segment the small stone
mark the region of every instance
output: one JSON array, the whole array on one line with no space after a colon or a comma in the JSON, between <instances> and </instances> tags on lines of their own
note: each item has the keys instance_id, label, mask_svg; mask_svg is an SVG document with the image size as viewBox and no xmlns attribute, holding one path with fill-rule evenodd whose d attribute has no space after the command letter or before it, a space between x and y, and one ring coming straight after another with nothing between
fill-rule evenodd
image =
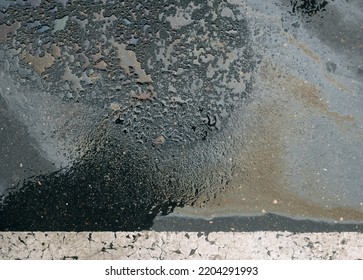
<instances>
[{"instance_id":1,"label":"small stone","mask_svg":"<svg viewBox=\"0 0 363 280\"><path fill-rule=\"evenodd\" d=\"M161 145L165 143L166 141L165 137L161 135L161 136L158 137L154 140L154 144L157 145Z\"/></svg>"},{"instance_id":2,"label":"small stone","mask_svg":"<svg viewBox=\"0 0 363 280\"><path fill-rule=\"evenodd\" d=\"M121 110L121 105L117 103L111 103L110 108L112 109L110 110L117 111Z\"/></svg>"}]
</instances>

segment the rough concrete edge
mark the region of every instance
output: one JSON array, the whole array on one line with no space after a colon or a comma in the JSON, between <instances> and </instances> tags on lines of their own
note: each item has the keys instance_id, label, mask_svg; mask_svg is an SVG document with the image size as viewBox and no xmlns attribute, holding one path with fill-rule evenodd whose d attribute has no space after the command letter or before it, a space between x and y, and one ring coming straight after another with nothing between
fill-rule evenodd
<instances>
[{"instance_id":1,"label":"rough concrete edge","mask_svg":"<svg viewBox=\"0 0 363 280\"><path fill-rule=\"evenodd\" d=\"M316 233L266 232L214 232L210 233L196 232L164 232L144 231L142 232L0 232L0 260L24 259L41 260L56 260L65 259L106 260L135 260L139 259L148 260L190 260L194 259L211 260L234 260L238 259L269 260L287 260L296 259L327 260L331 259L348 260L363 259L363 233L351 232Z\"/></svg>"}]
</instances>

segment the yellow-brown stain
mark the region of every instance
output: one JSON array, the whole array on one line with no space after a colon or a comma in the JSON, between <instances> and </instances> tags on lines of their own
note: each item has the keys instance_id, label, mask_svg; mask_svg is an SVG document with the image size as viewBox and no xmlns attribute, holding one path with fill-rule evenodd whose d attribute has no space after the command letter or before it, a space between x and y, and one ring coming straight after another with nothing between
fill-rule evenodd
<instances>
[{"instance_id":1,"label":"yellow-brown stain","mask_svg":"<svg viewBox=\"0 0 363 280\"><path fill-rule=\"evenodd\" d=\"M227 214L246 215L261 215L267 212L299 218L310 218L339 221L342 217L345 221L363 221L363 213L349 207L327 207L322 203L317 203L301 197L292 190L288 178L288 167L285 160L287 153L284 146L284 137L291 124L290 120L293 118L294 112L287 110L282 103L271 102L250 108L255 115L244 121L249 123L246 133L247 137L241 141L240 147L233 147L238 151L238 156L234 158L236 166L231 183L225 188L204 204L200 201L196 202L194 207L179 210L182 214L191 215L207 216ZM310 188L313 196L316 184L312 179Z\"/></svg>"},{"instance_id":2,"label":"yellow-brown stain","mask_svg":"<svg viewBox=\"0 0 363 280\"><path fill-rule=\"evenodd\" d=\"M106 70L108 65L107 63L102 60L100 61L96 64L95 63L94 68L98 69L99 70Z\"/></svg>"},{"instance_id":3,"label":"yellow-brown stain","mask_svg":"<svg viewBox=\"0 0 363 280\"><path fill-rule=\"evenodd\" d=\"M33 67L33 68L38 74L42 74L44 71L52 66L55 60L55 59L50 53L46 52L43 56L39 56L38 54L34 55L24 51L20 56L21 60L22 60L29 65Z\"/></svg>"},{"instance_id":4,"label":"yellow-brown stain","mask_svg":"<svg viewBox=\"0 0 363 280\"><path fill-rule=\"evenodd\" d=\"M244 122L243 135L241 139L236 138L237 143L233 148L237 155L233 159L235 165L233 177L227 187L214 187L216 194L208 196L208 199L202 197L194 203L192 208L181 209L180 214L205 216L229 214L246 215L262 215L267 212L298 218L314 219L336 221L363 221L363 212L348 206L343 207L325 204L320 190L319 179L314 177L314 172L307 174L300 174L305 180L304 191L300 193L297 186L292 186L290 178L291 167L289 161L286 141L293 135L297 125L295 109L301 106L302 112L298 112L301 119L311 114L311 110L315 111L342 125L355 120L352 116L345 116L329 110L328 102L321 96L321 90L315 85L311 84L283 71L281 67L274 67L269 61L264 61L259 71L259 77L265 88L272 90L277 97L267 101L263 99L249 104L244 110L250 112ZM305 144L301 141L302 150ZM223 167L212 167L217 170ZM301 104L298 106L292 106L292 104Z\"/></svg>"},{"instance_id":5,"label":"yellow-brown stain","mask_svg":"<svg viewBox=\"0 0 363 280\"><path fill-rule=\"evenodd\" d=\"M51 47L51 53L54 57L55 58L57 59L61 57L62 53L61 55L61 49L58 45L54 44L53 44L49 47Z\"/></svg>"},{"instance_id":6,"label":"yellow-brown stain","mask_svg":"<svg viewBox=\"0 0 363 280\"><path fill-rule=\"evenodd\" d=\"M7 39L7 35L10 33L15 33L17 29L19 29L21 25L21 23L16 21L17 22L15 22L9 26L5 24L0 25L0 43L5 43Z\"/></svg>"},{"instance_id":7,"label":"yellow-brown stain","mask_svg":"<svg viewBox=\"0 0 363 280\"><path fill-rule=\"evenodd\" d=\"M276 87L283 93L289 95L303 103L307 107L314 110L319 112L335 122L339 126L347 122L355 121L354 117L350 115L343 115L337 112L330 110L328 104L327 100L323 97L320 88L313 84L311 84L306 81L302 80L295 76L289 73L284 72L281 67L274 67L268 62L266 62L260 66L260 77L267 82Z\"/></svg>"},{"instance_id":8,"label":"yellow-brown stain","mask_svg":"<svg viewBox=\"0 0 363 280\"><path fill-rule=\"evenodd\" d=\"M345 85L334 78L333 76L326 72L325 68L322 62L321 61L320 56L305 44L300 42L290 34L286 32L285 31L285 35L289 43L293 45L299 49L303 51L304 54L311 58L319 64L321 69L324 74L324 77L332 84L339 89L343 91L350 92L351 90Z\"/></svg>"},{"instance_id":9,"label":"yellow-brown stain","mask_svg":"<svg viewBox=\"0 0 363 280\"><path fill-rule=\"evenodd\" d=\"M121 44L114 41L115 40L110 40L110 42L115 49L116 49L117 57L119 60L119 65L127 75L131 75L129 67L133 67L135 72L138 76L137 82L140 83L151 83L153 82L150 75L147 75L144 70L141 66L140 62L137 60L135 52L126 49L126 45L122 43Z\"/></svg>"},{"instance_id":10,"label":"yellow-brown stain","mask_svg":"<svg viewBox=\"0 0 363 280\"><path fill-rule=\"evenodd\" d=\"M285 36L287 37L289 43L295 46L300 49L308 56L314 60L318 62L320 62L320 56L313 51L307 46L304 44L300 42L290 34L285 32Z\"/></svg>"},{"instance_id":11,"label":"yellow-brown stain","mask_svg":"<svg viewBox=\"0 0 363 280\"><path fill-rule=\"evenodd\" d=\"M332 84L339 89L346 92L351 92L351 90L345 85L337 80L331 75L324 70L324 77ZM322 68L323 68L322 64L321 67Z\"/></svg>"}]
</instances>

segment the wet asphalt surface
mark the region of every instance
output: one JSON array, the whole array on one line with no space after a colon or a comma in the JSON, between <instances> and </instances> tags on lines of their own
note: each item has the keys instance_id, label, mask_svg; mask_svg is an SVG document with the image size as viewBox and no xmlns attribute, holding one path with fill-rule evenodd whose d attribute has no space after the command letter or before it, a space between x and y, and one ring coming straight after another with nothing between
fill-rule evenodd
<instances>
[{"instance_id":1,"label":"wet asphalt surface","mask_svg":"<svg viewBox=\"0 0 363 280\"><path fill-rule=\"evenodd\" d=\"M338 1L190 1L97 1L92 6L86 1L35 1L0 1L0 230L80 231L87 230L159 230L224 231L287 230L300 232L315 231L363 231L363 6L359 0L345 3Z\"/></svg>"},{"instance_id":2,"label":"wet asphalt surface","mask_svg":"<svg viewBox=\"0 0 363 280\"><path fill-rule=\"evenodd\" d=\"M243 217L239 216L217 217L208 219L192 218L187 218L180 216L159 216L154 219L152 230L157 231L175 231L208 232L230 231L241 232L272 231L285 231L297 233L308 232L362 232L363 228L363 224L349 223L330 223L321 221L305 220L299 220L273 214L267 214L263 216L255 216Z\"/></svg>"}]
</instances>

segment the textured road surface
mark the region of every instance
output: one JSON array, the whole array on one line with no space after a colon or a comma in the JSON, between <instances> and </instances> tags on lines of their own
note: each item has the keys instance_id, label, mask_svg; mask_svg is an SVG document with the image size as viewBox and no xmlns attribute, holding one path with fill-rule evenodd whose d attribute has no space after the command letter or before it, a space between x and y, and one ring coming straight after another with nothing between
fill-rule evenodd
<instances>
[{"instance_id":1,"label":"textured road surface","mask_svg":"<svg viewBox=\"0 0 363 280\"><path fill-rule=\"evenodd\" d=\"M282 229L295 229L304 224L303 232L312 227L333 231L343 229L363 231L363 5L361 1L236 1L119 1L117 5L109 1L50 1L29 1L0 1L0 230L61 230L65 231L122 230L163 229L162 216L173 213L165 219L183 219L186 231L195 218L207 221L233 216L237 218L258 217L269 220L261 230ZM223 231L235 227L241 230L248 230L239 224L232 226L226 222Z\"/></svg>"},{"instance_id":2,"label":"textured road surface","mask_svg":"<svg viewBox=\"0 0 363 280\"><path fill-rule=\"evenodd\" d=\"M308 260L355 260L363 258L363 242L362 233L327 233L313 234L309 233L301 234L286 232L224 233L170 232L163 232L159 233L147 231L143 232L104 232L100 233L78 232L50 232L16 233L12 232L0 233L0 242L5 245L0 248L0 260L14 259L29 260L70 260L93 259L98 260L102 259L109 260L113 259L132 260L239 260Z\"/></svg>"}]
</instances>

